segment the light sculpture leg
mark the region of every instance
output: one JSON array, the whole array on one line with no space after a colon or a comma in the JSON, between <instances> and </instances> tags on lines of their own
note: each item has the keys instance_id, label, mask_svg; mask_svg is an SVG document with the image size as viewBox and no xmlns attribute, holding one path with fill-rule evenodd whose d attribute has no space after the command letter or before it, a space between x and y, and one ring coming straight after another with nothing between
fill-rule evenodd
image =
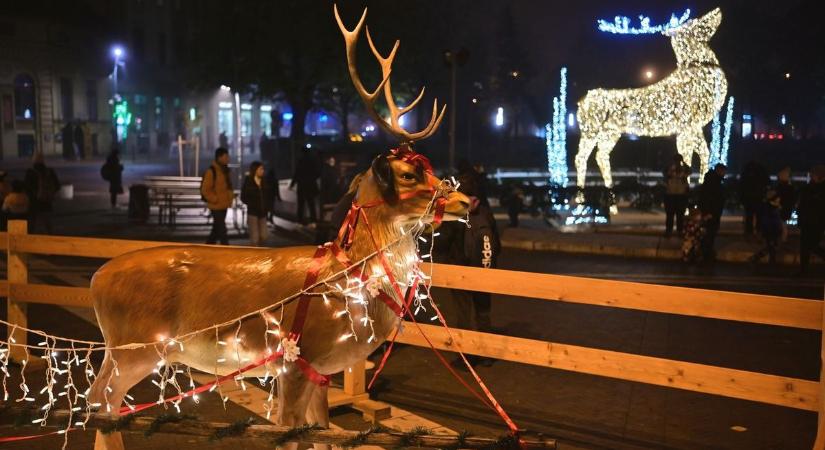
<instances>
[{"instance_id":1,"label":"light sculpture leg","mask_svg":"<svg viewBox=\"0 0 825 450\"><path fill-rule=\"evenodd\" d=\"M619 134L612 134L610 135L600 135L598 142L598 150L596 156L596 160L604 181L605 187L611 191L613 184L610 160L610 154L620 136ZM617 214L618 210L615 202L611 201L610 210L610 214Z\"/></svg>"},{"instance_id":2,"label":"light sculpture leg","mask_svg":"<svg viewBox=\"0 0 825 450\"><path fill-rule=\"evenodd\" d=\"M575 162L577 174L577 183L578 191L576 199L577 203L584 203L584 195L583 191L585 186L587 166L587 162L589 157L597 143L595 136L588 136L583 131L579 144L578 152L575 157Z\"/></svg>"}]
</instances>

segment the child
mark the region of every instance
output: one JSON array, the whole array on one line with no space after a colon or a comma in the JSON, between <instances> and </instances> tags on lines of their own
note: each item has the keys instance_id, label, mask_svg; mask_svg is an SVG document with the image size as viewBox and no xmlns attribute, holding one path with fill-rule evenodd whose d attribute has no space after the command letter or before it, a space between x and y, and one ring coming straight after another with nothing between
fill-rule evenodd
<instances>
[{"instance_id":1,"label":"child","mask_svg":"<svg viewBox=\"0 0 825 450\"><path fill-rule=\"evenodd\" d=\"M690 210L687 224L684 231L684 238L682 248L682 257L683 261L690 263L701 261L703 257L703 245L707 230L705 224L706 220L699 208L695 207Z\"/></svg>"},{"instance_id":2,"label":"child","mask_svg":"<svg viewBox=\"0 0 825 450\"><path fill-rule=\"evenodd\" d=\"M7 230L7 220L24 220L28 219L29 207L29 200L25 190L25 183L19 180L13 180L11 192L3 198L2 207L2 224L0 224L0 229Z\"/></svg>"},{"instance_id":3,"label":"child","mask_svg":"<svg viewBox=\"0 0 825 450\"><path fill-rule=\"evenodd\" d=\"M766 244L748 259L752 263L756 263L767 254L769 257L769 264L775 264L776 260L776 249L782 233L781 199L775 190L769 190L758 212L760 232Z\"/></svg>"}]
</instances>

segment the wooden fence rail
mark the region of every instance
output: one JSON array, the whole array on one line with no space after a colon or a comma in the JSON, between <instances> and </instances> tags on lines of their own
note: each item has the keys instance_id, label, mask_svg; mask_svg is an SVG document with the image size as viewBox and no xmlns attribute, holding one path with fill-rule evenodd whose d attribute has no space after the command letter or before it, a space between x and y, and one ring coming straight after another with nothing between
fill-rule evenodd
<instances>
[{"instance_id":1,"label":"wooden fence rail","mask_svg":"<svg viewBox=\"0 0 825 450\"><path fill-rule=\"evenodd\" d=\"M463 330L453 330L453 341L442 328L430 325L420 325L437 348L528 364L747 400L819 412L819 422L815 449L825 450L825 416L822 405L825 397L822 380L813 381L564 344ZM433 286L488 292L506 295L590 305L816 330L823 330L823 302L812 300L575 277L433 264L424 268L432 271ZM8 281L0 281L0 294L8 297L10 322L26 325L25 304L43 303L67 306L91 306L90 290L85 287L62 287L29 283L25 259L28 254L61 255L107 259L138 249L169 245L192 245L166 242L25 235L25 223L11 221L8 233L0 233L0 246L8 251ZM364 367L362 363L345 372L345 394L355 396L364 394ZM428 346L414 325L408 324L397 341L416 346Z\"/></svg>"}]
</instances>

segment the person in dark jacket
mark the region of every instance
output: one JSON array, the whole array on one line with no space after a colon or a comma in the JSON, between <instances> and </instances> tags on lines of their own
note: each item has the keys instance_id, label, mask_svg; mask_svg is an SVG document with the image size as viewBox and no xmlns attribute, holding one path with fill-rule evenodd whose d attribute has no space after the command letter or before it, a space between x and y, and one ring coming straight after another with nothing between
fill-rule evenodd
<instances>
[{"instance_id":1,"label":"person in dark jacket","mask_svg":"<svg viewBox=\"0 0 825 450\"><path fill-rule=\"evenodd\" d=\"M825 250L819 245L825 230L825 165L817 165L812 168L810 174L810 183L801 190L798 207L798 220L800 231L800 273L806 272L808 268L811 254L815 254L825 260Z\"/></svg>"},{"instance_id":2,"label":"person in dark jacket","mask_svg":"<svg viewBox=\"0 0 825 450\"><path fill-rule=\"evenodd\" d=\"M249 172L245 178L241 192L241 200L247 207L247 221L251 245L256 246L262 246L268 237L268 232L267 215L272 211L273 199L272 188L265 178L265 170L263 164L258 161L253 161L250 166Z\"/></svg>"},{"instance_id":3,"label":"person in dark jacket","mask_svg":"<svg viewBox=\"0 0 825 450\"><path fill-rule=\"evenodd\" d=\"M33 166L27 170L24 181L30 202L30 213L31 219L29 231L34 232L42 227L48 235L53 233L52 217L53 207L53 203L60 189L60 183L54 170L46 166L42 153L35 153Z\"/></svg>"},{"instance_id":4,"label":"person in dark jacket","mask_svg":"<svg viewBox=\"0 0 825 450\"><path fill-rule=\"evenodd\" d=\"M764 241L764 246L749 258L750 262L755 263L762 259L765 255L768 255L770 264L776 264L776 253L780 237L782 233L781 204L778 194L773 190L769 190L763 203L760 207L759 214L759 229Z\"/></svg>"},{"instance_id":5,"label":"person in dark jacket","mask_svg":"<svg viewBox=\"0 0 825 450\"><path fill-rule=\"evenodd\" d=\"M300 157L297 163L289 188L292 189L297 186L297 218L299 223L305 224L304 213L305 205L309 212L310 222L317 222L317 214L316 201L318 194L318 180L320 176L320 167L315 157L309 150L305 150Z\"/></svg>"},{"instance_id":6,"label":"person in dark jacket","mask_svg":"<svg viewBox=\"0 0 825 450\"><path fill-rule=\"evenodd\" d=\"M681 154L674 154L673 161L664 171L665 189L664 203L666 214L665 236L669 238L672 234L675 217L677 234L682 235L684 230L685 214L688 202L690 169L684 162Z\"/></svg>"},{"instance_id":7,"label":"person in dark jacket","mask_svg":"<svg viewBox=\"0 0 825 450\"><path fill-rule=\"evenodd\" d=\"M63 155L64 159L69 160L74 159L74 129L72 123L67 123L61 130L62 147Z\"/></svg>"},{"instance_id":8,"label":"person in dark jacket","mask_svg":"<svg viewBox=\"0 0 825 450\"><path fill-rule=\"evenodd\" d=\"M113 148L105 163L101 168L101 175L103 179L109 183L110 203L112 208L116 208L117 196L118 195L123 193L122 178L123 166L120 162L119 157L119 152L117 148Z\"/></svg>"},{"instance_id":9,"label":"person in dark jacket","mask_svg":"<svg viewBox=\"0 0 825 450\"><path fill-rule=\"evenodd\" d=\"M758 220L757 216L770 182L767 172L762 165L754 161L750 161L745 166L739 180L740 198L743 208L743 213L744 233L751 236L754 232L755 224L758 228Z\"/></svg>"},{"instance_id":10,"label":"person in dark jacket","mask_svg":"<svg viewBox=\"0 0 825 450\"><path fill-rule=\"evenodd\" d=\"M724 208L725 196L723 180L726 173L726 166L720 163L705 175L703 183L700 188L698 205L705 221L706 232L703 241L703 247L702 255L705 260L713 260L715 256L714 249L715 239L720 227L722 214Z\"/></svg>"},{"instance_id":11,"label":"person in dark jacket","mask_svg":"<svg viewBox=\"0 0 825 450\"><path fill-rule=\"evenodd\" d=\"M777 183L774 188L779 198L781 206L780 209L780 216L782 220L782 229L781 242L787 241L788 233L788 229L787 222L791 217L796 205L796 201L797 193L795 188L791 182L791 171L790 167L786 167L777 173Z\"/></svg>"}]
</instances>

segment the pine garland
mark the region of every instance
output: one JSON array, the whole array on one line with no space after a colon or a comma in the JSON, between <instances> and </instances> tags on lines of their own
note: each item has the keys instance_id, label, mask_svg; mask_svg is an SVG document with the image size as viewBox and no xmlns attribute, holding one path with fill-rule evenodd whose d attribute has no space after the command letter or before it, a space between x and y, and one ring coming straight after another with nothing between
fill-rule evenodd
<instances>
[{"instance_id":1,"label":"pine garland","mask_svg":"<svg viewBox=\"0 0 825 450\"><path fill-rule=\"evenodd\" d=\"M389 428L379 424L376 424L371 426L368 430L360 432L354 437L343 442L339 445L345 450L349 450L356 447L361 446L366 444L369 436L374 433L387 433L395 431Z\"/></svg>"},{"instance_id":2,"label":"pine garland","mask_svg":"<svg viewBox=\"0 0 825 450\"><path fill-rule=\"evenodd\" d=\"M210 441L218 440L229 437L234 437L242 435L250 425L254 424L254 419L250 417L246 419L237 421L229 426L216 430L209 438Z\"/></svg>"},{"instance_id":3,"label":"pine garland","mask_svg":"<svg viewBox=\"0 0 825 450\"><path fill-rule=\"evenodd\" d=\"M400 438L400 442L397 448L414 447L419 446L419 436L425 435L429 434L428 430L422 426L417 426L409 431L401 434Z\"/></svg>"},{"instance_id":4,"label":"pine garland","mask_svg":"<svg viewBox=\"0 0 825 450\"><path fill-rule=\"evenodd\" d=\"M295 441L312 431L326 429L315 422L312 424L306 424L292 428L285 433L280 437L274 440L273 443L275 446L280 447L289 442Z\"/></svg>"},{"instance_id":5,"label":"pine garland","mask_svg":"<svg viewBox=\"0 0 825 450\"><path fill-rule=\"evenodd\" d=\"M151 423L148 428L144 433L144 437L149 437L160 430L160 428L163 424L170 423L178 423L184 420L193 420L197 419L197 416L188 414L181 415L177 414L164 413L156 417Z\"/></svg>"}]
</instances>

